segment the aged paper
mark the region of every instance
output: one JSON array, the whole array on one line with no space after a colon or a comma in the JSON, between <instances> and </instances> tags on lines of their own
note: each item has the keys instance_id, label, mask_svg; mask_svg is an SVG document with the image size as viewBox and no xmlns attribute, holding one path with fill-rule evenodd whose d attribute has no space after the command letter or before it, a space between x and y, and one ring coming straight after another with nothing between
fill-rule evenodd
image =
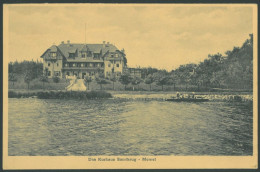
<instances>
[{"instance_id":1,"label":"aged paper","mask_svg":"<svg viewBox=\"0 0 260 172\"><path fill-rule=\"evenodd\" d=\"M258 101L258 96L257 88L258 78L257 73L258 69L257 62L258 33L257 4L157 4L4 4L3 18L4 42L3 46L4 54L3 62L4 66L3 73L3 98L3 168L6 169L216 169L237 169L241 168L245 169L254 169L258 168L258 123L258 111L257 107ZM126 50L128 65L135 67L140 66L146 67L151 66L170 71L174 67L184 64L193 63L198 63L207 57L205 56L200 59L194 59L202 54L194 49L207 49L207 43L202 47L191 48L194 45L188 44L191 32L175 33L175 37L180 36L179 41L187 41L187 50L183 47L176 51L176 56L168 58L167 54L171 53L169 44L173 43L173 47L178 46L176 42L167 40L167 34L171 32L169 26L180 24L179 30L186 29L191 26L190 30L200 29L199 24L186 18L190 18L198 12L200 7L204 10L199 14L202 23L206 14L216 8L215 14L210 14L217 16L222 13L221 9L224 8L231 15L232 11L244 9L252 11L252 15L247 19L242 12L240 18L244 17L252 23L253 42L253 125L252 155L242 153L238 153L223 155L225 153L217 153L214 155L207 155L207 152L191 153L181 153L177 154L161 151L160 145L158 145L158 154L149 152L149 148L145 148L146 145L142 145L141 148L136 148L142 141L134 143L132 146L137 150L144 150L144 154L136 152L122 153L109 152L104 154L90 155L83 151L87 145L77 148L79 153L70 153L61 156L58 152L51 153L47 151L48 143L53 143L49 140L46 141L46 147L41 148L38 152L29 154L21 147L16 143L15 153L10 154L11 146L9 140L13 135L10 135L9 111L8 90L8 63L16 61L31 60L30 54L41 56L53 42L57 45L66 39L70 39L76 43L80 42L83 44L87 42L102 44L101 40L109 39L110 37L103 33L108 32L115 35L118 33L118 37L111 42ZM233 28L226 23L225 18L221 18L216 21L207 22L211 27L200 41L204 41L219 37L213 35L223 32L220 30L215 30L211 28L216 25L227 25L227 30ZM31 21L27 14L23 14L28 17L21 22L28 27L23 28L15 18L19 13L20 10L24 10L34 16L35 21ZM188 10L179 15L179 19L175 19L164 18L171 13L171 8L176 10L181 9L190 9L191 13L187 15ZM76 22L72 23L64 14L58 12L56 17L51 16L56 9L61 12L67 12L72 16L79 19L82 25L80 25ZM125 11L125 20L117 17L120 7ZM149 25L141 20L135 20L133 16L142 13L139 17L148 20ZM116 147L119 143L119 139L108 143L107 146ZM39 53L34 49L42 43L48 47L41 47ZM70 32L82 32L77 34L71 34L71 38L60 38L66 35L70 35ZM184 59L182 55L186 52L191 59ZM147 120L141 117L136 119L136 123ZM160 42L161 50L152 42ZM150 131L146 131L147 136L152 135L155 130ZM88 18L84 19L85 12L89 16L93 15L92 19ZM105 15L101 15L103 10L109 18L101 18ZM160 39L150 35L162 34ZM16 57L15 51L22 53L20 57ZM55 34L49 35L50 30L56 30ZM134 135L139 132L132 128L132 134ZM42 21L47 23L44 25L36 26ZM128 27L118 27L120 22ZM113 17L117 22L113 23L109 23ZM30 133L24 133L24 137L30 137ZM233 45L229 45L225 50L232 49ZM69 149L78 144L76 139L73 146L67 148ZM149 27L158 27L158 30L149 29ZM162 54L157 57L152 55L155 53ZM128 137L121 141L129 142L130 136L128 141ZM84 78L85 73L77 73ZM152 111L160 115L156 108ZM101 149L102 146L97 145L95 149ZM134 56L142 54L143 50L144 57ZM169 143L166 138L167 146L175 143ZM155 24L161 22L161 28ZM143 49L137 48L147 44ZM149 146L153 147L153 139L151 142ZM81 8L87 8L83 13ZM96 32L100 32L94 36L90 37ZM119 37L125 37L124 42ZM223 46L215 44L216 48ZM44 133L37 133L45 137ZM31 142L37 142L37 140L31 140ZM65 148L59 148L66 152ZM96 11L91 9L100 8ZM146 38L137 39L142 36ZM36 56L34 60L40 59ZM193 44L196 41L190 40ZM69 112L73 115L76 112ZM114 11L116 15L111 15ZM102 21L102 25L97 21ZM229 30L230 34L234 30ZM163 50L163 46L168 47ZM21 120L19 125L23 125ZM146 123L148 128L150 123ZM17 45L22 43L24 46ZM125 148L129 147L126 143ZM181 23L182 21L190 23ZM18 23L17 28L14 25ZM126 35L128 31L130 36ZM160 60L166 62L160 63ZM37 119L33 122L37 123ZM44 128L44 131L49 129ZM233 32L240 32L236 30ZM26 106L23 108L30 108Z\"/></svg>"}]
</instances>

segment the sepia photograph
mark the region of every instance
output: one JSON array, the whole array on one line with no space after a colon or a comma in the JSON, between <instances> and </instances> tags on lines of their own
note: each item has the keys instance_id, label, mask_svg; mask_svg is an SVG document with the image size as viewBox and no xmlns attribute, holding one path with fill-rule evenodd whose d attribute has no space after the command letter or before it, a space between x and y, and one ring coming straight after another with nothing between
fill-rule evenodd
<instances>
[{"instance_id":1,"label":"sepia photograph","mask_svg":"<svg viewBox=\"0 0 260 172\"><path fill-rule=\"evenodd\" d=\"M4 169L146 169L233 168L244 168L253 169L258 168L257 97L257 37L257 4L112 4L78 3L64 4L3 4L3 74L3 94L3 165Z\"/></svg>"}]
</instances>

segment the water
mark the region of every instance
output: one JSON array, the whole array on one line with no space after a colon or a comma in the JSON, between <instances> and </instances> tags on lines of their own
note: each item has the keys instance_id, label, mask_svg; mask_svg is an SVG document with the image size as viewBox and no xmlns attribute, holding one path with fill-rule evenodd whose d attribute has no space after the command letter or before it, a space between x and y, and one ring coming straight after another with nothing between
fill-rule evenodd
<instances>
[{"instance_id":1,"label":"water","mask_svg":"<svg viewBox=\"0 0 260 172\"><path fill-rule=\"evenodd\" d=\"M8 147L9 156L70 156L74 155L79 156L104 155L252 155L253 148L252 145L252 123L253 119L252 110L252 103L238 103L216 102L194 103L184 103L167 102L160 100L147 99L142 100L118 98L102 100L45 100L25 98L23 99L14 99L9 99L9 123L8 134L9 138Z\"/></svg>"}]
</instances>

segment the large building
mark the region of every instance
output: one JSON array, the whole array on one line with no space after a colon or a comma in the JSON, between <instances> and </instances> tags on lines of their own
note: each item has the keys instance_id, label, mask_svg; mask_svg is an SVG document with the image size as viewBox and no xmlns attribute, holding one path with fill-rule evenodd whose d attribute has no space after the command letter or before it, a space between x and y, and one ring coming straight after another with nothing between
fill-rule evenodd
<instances>
[{"instance_id":1,"label":"large building","mask_svg":"<svg viewBox=\"0 0 260 172\"><path fill-rule=\"evenodd\" d=\"M76 76L83 79L86 76L94 76L97 74L103 74L107 78L114 76L119 77L127 67L127 60L125 55L124 50L120 50L114 45L104 41L102 44L73 44L68 41L66 43L62 42L59 46L54 45L49 48L45 51L41 57L43 60L43 69L50 79L51 77L57 76L61 78L65 78L67 76Z\"/></svg>"}]
</instances>

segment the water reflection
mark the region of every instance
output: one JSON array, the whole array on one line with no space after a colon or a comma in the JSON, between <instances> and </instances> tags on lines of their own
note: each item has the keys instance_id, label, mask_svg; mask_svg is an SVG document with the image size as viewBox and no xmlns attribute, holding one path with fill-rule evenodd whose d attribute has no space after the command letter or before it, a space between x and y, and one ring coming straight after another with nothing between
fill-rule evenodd
<instances>
[{"instance_id":1,"label":"water reflection","mask_svg":"<svg viewBox=\"0 0 260 172\"><path fill-rule=\"evenodd\" d=\"M76 100L50 100L28 99L9 99L9 142L8 144L10 156L29 155L57 155L61 156L68 155L180 155L252 155L252 124L253 120L252 109L252 103L233 103L217 102L195 103L178 103L153 100L131 101L131 100L116 98L118 99L80 101Z\"/></svg>"}]
</instances>

